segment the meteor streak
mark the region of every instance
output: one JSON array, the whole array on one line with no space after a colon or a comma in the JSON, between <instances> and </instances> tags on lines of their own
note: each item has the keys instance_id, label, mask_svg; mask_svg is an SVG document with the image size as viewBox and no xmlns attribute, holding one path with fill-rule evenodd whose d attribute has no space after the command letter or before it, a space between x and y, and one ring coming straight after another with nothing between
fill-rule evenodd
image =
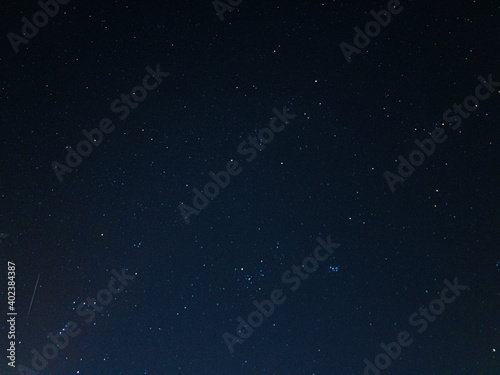
<instances>
[{"instance_id":1,"label":"meteor streak","mask_svg":"<svg viewBox=\"0 0 500 375\"><path fill-rule=\"evenodd\" d=\"M39 281L40 275L40 273L39 273L34 290L30 304L28 313L27 318L28 319L29 319L29 315L31 310L32 305L36 291L37 286Z\"/></svg>"}]
</instances>

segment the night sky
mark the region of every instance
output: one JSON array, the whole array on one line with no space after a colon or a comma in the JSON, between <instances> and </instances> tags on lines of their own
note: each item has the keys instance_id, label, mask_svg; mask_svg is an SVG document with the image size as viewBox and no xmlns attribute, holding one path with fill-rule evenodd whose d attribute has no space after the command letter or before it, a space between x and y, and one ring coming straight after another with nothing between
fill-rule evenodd
<instances>
[{"instance_id":1,"label":"night sky","mask_svg":"<svg viewBox=\"0 0 500 375\"><path fill-rule=\"evenodd\" d=\"M380 375L500 375L500 198L500 97L499 4L495 1L291 1L210 0L138 2L122 1L6 1L1 5L0 66L0 268L2 375L171 375Z\"/></svg>"}]
</instances>

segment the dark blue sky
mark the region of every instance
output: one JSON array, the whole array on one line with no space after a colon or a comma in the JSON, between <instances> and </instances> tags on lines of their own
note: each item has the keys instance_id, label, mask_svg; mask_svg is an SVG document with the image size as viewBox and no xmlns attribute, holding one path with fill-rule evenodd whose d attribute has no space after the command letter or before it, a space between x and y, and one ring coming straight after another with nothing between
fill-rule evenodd
<instances>
[{"instance_id":1,"label":"dark blue sky","mask_svg":"<svg viewBox=\"0 0 500 375\"><path fill-rule=\"evenodd\" d=\"M499 372L500 201L498 197L500 141L500 72L498 68L499 5L493 2L405 1L392 10L391 21L377 33L373 12L383 14L388 2L304 1L222 1L234 8L220 20L211 1L136 3L69 0L47 9L54 15L44 17L36 1L14 1L2 5L0 49L0 111L2 131L0 154L0 273L2 358L0 374L87 375L113 374L274 375L379 374L493 375ZM15 263L15 368L9 365L8 267L8 261ZM26 26L23 34L23 19L44 25L35 33ZM238 332L239 316L256 327ZM365 36L355 37L358 31L375 33L367 46ZM347 59L339 45L344 42L353 52ZM187 224L180 207L190 212ZM394 359L382 348L388 344Z\"/></svg>"}]
</instances>

